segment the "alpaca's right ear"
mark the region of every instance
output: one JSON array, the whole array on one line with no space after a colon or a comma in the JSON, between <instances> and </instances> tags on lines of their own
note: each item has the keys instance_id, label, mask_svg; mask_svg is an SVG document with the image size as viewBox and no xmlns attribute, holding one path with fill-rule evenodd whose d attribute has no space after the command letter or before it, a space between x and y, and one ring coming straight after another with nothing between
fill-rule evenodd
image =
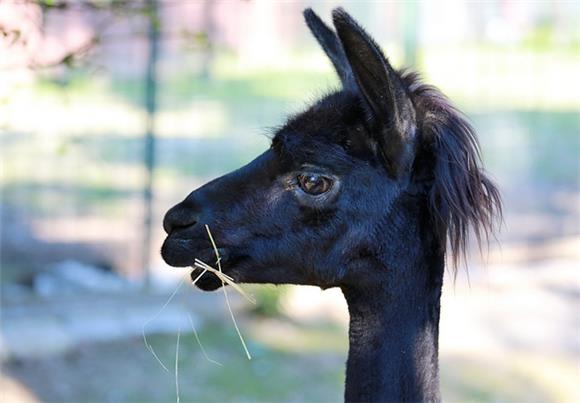
<instances>
[{"instance_id":1,"label":"alpaca's right ear","mask_svg":"<svg viewBox=\"0 0 580 403\"><path fill-rule=\"evenodd\" d=\"M348 88L355 89L356 83L350 65L347 60L344 50L340 41L335 32L325 24L315 12L310 8L306 8L303 13L306 22L309 28L331 61L337 73L344 88Z\"/></svg>"},{"instance_id":2,"label":"alpaca's right ear","mask_svg":"<svg viewBox=\"0 0 580 403\"><path fill-rule=\"evenodd\" d=\"M415 111L398 74L393 68L376 43L356 21L343 8L335 8L332 13L334 26L362 97L368 106L377 125L371 134L377 142L388 172L394 177L399 178L410 172L411 167L414 156L414 145L416 128Z\"/></svg>"}]
</instances>

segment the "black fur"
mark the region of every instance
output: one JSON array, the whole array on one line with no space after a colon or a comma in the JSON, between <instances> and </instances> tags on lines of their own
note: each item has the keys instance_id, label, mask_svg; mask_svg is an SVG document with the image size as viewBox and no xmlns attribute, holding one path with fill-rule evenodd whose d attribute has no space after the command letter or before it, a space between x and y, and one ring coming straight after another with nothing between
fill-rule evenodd
<instances>
[{"instance_id":1,"label":"black fur","mask_svg":"<svg viewBox=\"0 0 580 403\"><path fill-rule=\"evenodd\" d=\"M324 97L307 110L289 119L274 135L271 148L244 167L200 187L167 213L163 223L168 235L161 254L169 265L190 266L196 257L213 264L213 253L203 225L208 223L222 252L224 271L238 282L305 284L341 288L348 303L351 319L345 398L349 401L440 401L437 350L440 298L446 254L451 256L455 266L464 252L469 231L473 229L479 240L490 233L495 216L501 214L499 193L482 169L477 140L472 127L438 90L421 83L415 74L395 71L371 38L343 9L332 12L337 35L310 10L305 11L307 23L334 64L344 88ZM313 197L301 189L298 178L307 174L323 176L334 183L328 192ZM214 290L222 284L213 274L206 273L197 284L203 290Z\"/></svg>"}]
</instances>

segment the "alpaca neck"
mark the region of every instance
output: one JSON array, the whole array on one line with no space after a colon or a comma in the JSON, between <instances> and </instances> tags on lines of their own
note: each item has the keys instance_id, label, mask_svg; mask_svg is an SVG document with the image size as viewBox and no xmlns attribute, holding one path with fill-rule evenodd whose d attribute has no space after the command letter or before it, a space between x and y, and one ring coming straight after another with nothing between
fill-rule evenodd
<instances>
[{"instance_id":1,"label":"alpaca neck","mask_svg":"<svg viewBox=\"0 0 580 403\"><path fill-rule=\"evenodd\" d=\"M348 304L350 316L349 341L349 352L347 364L345 402L440 401L438 365L438 332L443 261L433 277L422 270L412 272L421 273L422 281L412 281L401 287L402 291L393 296L392 285L377 284L365 287L343 287L342 289ZM432 266L423 270L435 270Z\"/></svg>"}]
</instances>

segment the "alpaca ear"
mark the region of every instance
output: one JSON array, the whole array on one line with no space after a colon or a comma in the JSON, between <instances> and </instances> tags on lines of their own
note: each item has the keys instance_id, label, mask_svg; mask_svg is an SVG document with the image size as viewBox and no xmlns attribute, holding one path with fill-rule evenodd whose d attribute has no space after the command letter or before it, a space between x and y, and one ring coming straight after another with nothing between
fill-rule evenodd
<instances>
[{"instance_id":1,"label":"alpaca ear","mask_svg":"<svg viewBox=\"0 0 580 403\"><path fill-rule=\"evenodd\" d=\"M413 107L400 78L374 41L343 8L337 8L332 11L334 25L343 49L360 92L367 104L374 119L379 124L379 128L372 131L388 170L393 177L401 177L403 173L409 170L413 160L413 154L415 131L415 115Z\"/></svg>"},{"instance_id":2,"label":"alpaca ear","mask_svg":"<svg viewBox=\"0 0 580 403\"><path fill-rule=\"evenodd\" d=\"M348 88L353 89L357 87L352 72L341 43L335 32L324 23L320 18L311 8L306 8L303 13L307 25L312 33L315 37L322 48L331 61L337 73L344 88Z\"/></svg>"}]
</instances>

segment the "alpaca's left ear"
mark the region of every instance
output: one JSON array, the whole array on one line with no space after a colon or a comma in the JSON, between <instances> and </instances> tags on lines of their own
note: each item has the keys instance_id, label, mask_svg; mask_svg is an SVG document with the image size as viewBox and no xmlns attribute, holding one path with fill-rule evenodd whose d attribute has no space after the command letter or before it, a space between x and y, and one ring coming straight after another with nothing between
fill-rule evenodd
<instances>
[{"instance_id":1,"label":"alpaca's left ear","mask_svg":"<svg viewBox=\"0 0 580 403\"><path fill-rule=\"evenodd\" d=\"M372 114L379 127L373 131L374 138L378 144L388 170L393 177L400 177L409 170L413 160L415 129L415 114L414 109L399 76L392 67L372 38L357 23L343 8L336 8L332 14L335 27L358 87Z\"/></svg>"}]
</instances>

